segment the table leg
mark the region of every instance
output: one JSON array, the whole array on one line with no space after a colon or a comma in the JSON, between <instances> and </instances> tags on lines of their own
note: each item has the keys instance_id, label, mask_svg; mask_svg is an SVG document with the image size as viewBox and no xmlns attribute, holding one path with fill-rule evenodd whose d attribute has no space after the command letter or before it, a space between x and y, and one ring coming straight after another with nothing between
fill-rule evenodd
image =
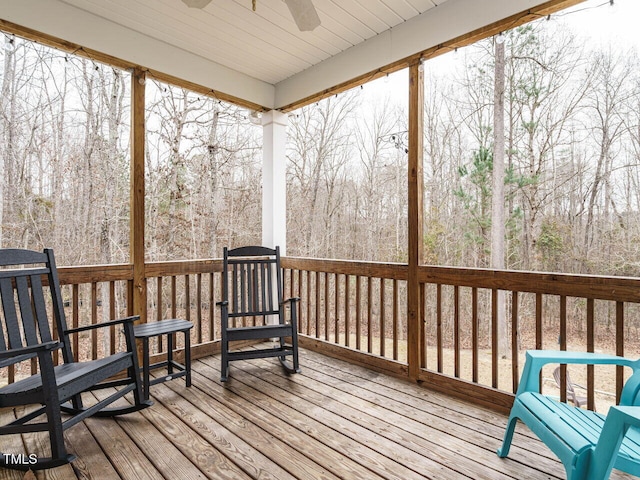
<instances>
[{"instance_id":1,"label":"table leg","mask_svg":"<svg viewBox=\"0 0 640 480\"><path fill-rule=\"evenodd\" d=\"M191 359L190 334L190 330L185 330L185 339L184 343L185 347L184 354L184 362L186 373L185 378L187 387L191 387Z\"/></svg>"},{"instance_id":2,"label":"table leg","mask_svg":"<svg viewBox=\"0 0 640 480\"><path fill-rule=\"evenodd\" d=\"M150 395L150 369L149 346L149 338L142 338L143 344L143 394L145 400L148 400Z\"/></svg>"},{"instance_id":3,"label":"table leg","mask_svg":"<svg viewBox=\"0 0 640 480\"><path fill-rule=\"evenodd\" d=\"M172 374L173 372L173 355L174 341L173 336L170 332L167 336L167 349L168 347L167 356L167 363L168 361L167 368L168 374Z\"/></svg>"}]
</instances>

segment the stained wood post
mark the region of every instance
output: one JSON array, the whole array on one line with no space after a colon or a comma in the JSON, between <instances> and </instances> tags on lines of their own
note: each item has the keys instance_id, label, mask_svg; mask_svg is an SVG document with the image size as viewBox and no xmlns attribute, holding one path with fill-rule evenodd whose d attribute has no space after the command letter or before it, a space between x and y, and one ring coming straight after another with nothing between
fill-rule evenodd
<instances>
[{"instance_id":1,"label":"stained wood post","mask_svg":"<svg viewBox=\"0 0 640 480\"><path fill-rule=\"evenodd\" d=\"M423 75L423 68L419 60L409 66L409 99L408 140L408 274L407 299L409 380L417 381L420 371L420 352L422 348L420 306L421 301L418 268L423 262L422 222L423 212L423 94L424 90Z\"/></svg>"},{"instance_id":2,"label":"stained wood post","mask_svg":"<svg viewBox=\"0 0 640 480\"><path fill-rule=\"evenodd\" d=\"M131 88L132 96L131 119L131 159L130 200L130 261L133 266L133 286L131 294L132 313L140 316L140 323L147 323L147 283L145 273L145 171L144 157L145 137L145 83L146 75L144 71L136 68L133 73Z\"/></svg>"}]
</instances>

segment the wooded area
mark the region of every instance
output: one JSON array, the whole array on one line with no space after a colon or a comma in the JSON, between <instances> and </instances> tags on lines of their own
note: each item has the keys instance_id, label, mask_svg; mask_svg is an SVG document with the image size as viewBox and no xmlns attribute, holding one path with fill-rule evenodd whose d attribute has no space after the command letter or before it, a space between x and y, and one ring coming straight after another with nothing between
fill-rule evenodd
<instances>
[{"instance_id":1,"label":"wooded area","mask_svg":"<svg viewBox=\"0 0 640 480\"><path fill-rule=\"evenodd\" d=\"M640 68L636 50L624 46L614 49L590 44L573 35L563 20L541 21L504 33L505 268L512 269L638 275L637 250L640 201ZM31 248L54 247L61 265L128 262L130 73L5 34L2 60L0 138L2 193L0 245ZM288 255L407 262L406 80L381 79L291 113L288 134ZM146 237L148 260L221 257L221 248L261 242L261 128L252 122L248 111L217 100L147 78ZM424 258L427 264L490 267L491 252L492 177L494 142L494 38L425 63L424 199ZM391 75L406 79L406 70Z\"/></svg>"}]
</instances>

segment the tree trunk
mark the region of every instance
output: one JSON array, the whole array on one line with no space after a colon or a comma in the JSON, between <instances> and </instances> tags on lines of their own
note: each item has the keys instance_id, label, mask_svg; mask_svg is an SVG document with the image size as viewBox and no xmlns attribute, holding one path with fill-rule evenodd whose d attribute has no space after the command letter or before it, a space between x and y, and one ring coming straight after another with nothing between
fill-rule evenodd
<instances>
[{"instance_id":1,"label":"tree trunk","mask_svg":"<svg viewBox=\"0 0 640 480\"><path fill-rule=\"evenodd\" d=\"M504 249L505 235L504 201L505 153L504 112L505 84L505 50L504 43L495 41L495 50L494 113L493 117L494 129L493 162L492 203L491 238L491 268L496 269L505 269L505 253ZM497 313L498 329L498 354L505 357L508 349L505 296L504 291L498 290L498 309Z\"/></svg>"}]
</instances>

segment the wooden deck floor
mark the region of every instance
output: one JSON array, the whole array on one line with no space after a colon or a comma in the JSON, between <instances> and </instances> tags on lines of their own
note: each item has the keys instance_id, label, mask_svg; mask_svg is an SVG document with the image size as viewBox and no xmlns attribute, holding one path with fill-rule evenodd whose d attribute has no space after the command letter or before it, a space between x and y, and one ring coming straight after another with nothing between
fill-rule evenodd
<instances>
[{"instance_id":1,"label":"wooden deck floor","mask_svg":"<svg viewBox=\"0 0 640 480\"><path fill-rule=\"evenodd\" d=\"M37 473L43 479L217 479L395 479L399 480L471 478L476 479L544 479L565 477L562 467L545 447L519 425L509 459L499 459L494 452L500 443L506 417L393 378L307 351L301 351L303 373L287 377L274 359L232 363L232 377L225 387L219 383L219 358L209 357L194 362L193 386L187 389L181 379L152 387L154 407L117 419L89 419L66 432L68 447L79 457L72 465ZM0 451L19 451L23 440L29 451L45 449L39 438L0 437ZM21 479L24 475L0 469L0 479ZM632 478L615 472L611 478Z\"/></svg>"}]
</instances>

